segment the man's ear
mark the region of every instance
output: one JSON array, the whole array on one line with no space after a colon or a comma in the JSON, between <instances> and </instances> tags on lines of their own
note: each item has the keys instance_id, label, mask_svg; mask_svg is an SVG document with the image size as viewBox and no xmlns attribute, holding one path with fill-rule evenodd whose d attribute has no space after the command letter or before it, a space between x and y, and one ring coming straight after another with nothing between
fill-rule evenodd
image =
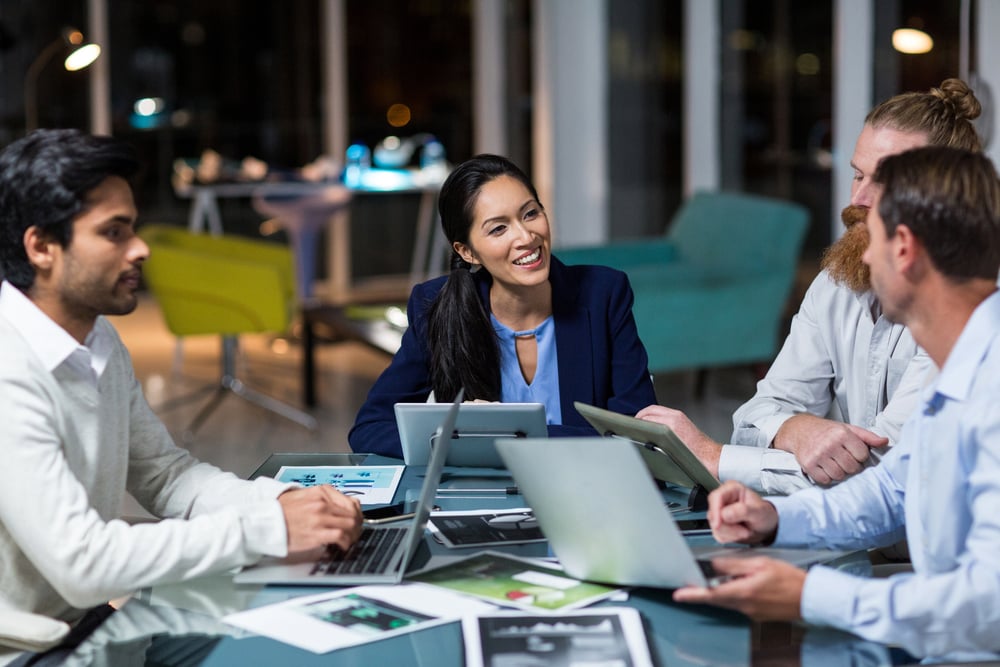
<instances>
[{"instance_id":1,"label":"man's ear","mask_svg":"<svg viewBox=\"0 0 1000 667\"><path fill-rule=\"evenodd\" d=\"M36 226L31 226L24 232L23 241L28 261L37 271L47 271L51 269L55 261L54 251L58 244L51 237Z\"/></svg>"},{"instance_id":2,"label":"man's ear","mask_svg":"<svg viewBox=\"0 0 1000 667\"><path fill-rule=\"evenodd\" d=\"M893 256L900 273L911 278L919 278L927 268L928 255L922 243L905 224L897 224L892 240Z\"/></svg>"}]
</instances>

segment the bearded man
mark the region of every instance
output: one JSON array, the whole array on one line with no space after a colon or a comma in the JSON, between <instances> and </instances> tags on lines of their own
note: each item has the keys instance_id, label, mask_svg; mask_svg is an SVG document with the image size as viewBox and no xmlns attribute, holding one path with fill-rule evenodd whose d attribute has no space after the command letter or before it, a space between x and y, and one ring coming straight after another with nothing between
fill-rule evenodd
<instances>
[{"instance_id":1,"label":"bearded man","mask_svg":"<svg viewBox=\"0 0 1000 667\"><path fill-rule=\"evenodd\" d=\"M669 425L720 481L734 480L764 494L787 494L814 484L827 485L838 482L872 464L897 440L903 423L913 411L933 365L903 325L888 321L870 285L868 271L861 258L869 242L864 218L880 187L871 180L882 158L924 145L940 145L980 152L980 140L971 121L979 115L982 108L969 87L959 79L949 79L928 92L900 94L876 106L866 118L851 161L854 172L851 201L841 216L848 231L823 255L822 271L809 287L782 348L765 377L758 383L756 395L736 411L731 446L723 446L707 437L680 411L657 405L646 407L635 416Z\"/></svg>"}]
</instances>

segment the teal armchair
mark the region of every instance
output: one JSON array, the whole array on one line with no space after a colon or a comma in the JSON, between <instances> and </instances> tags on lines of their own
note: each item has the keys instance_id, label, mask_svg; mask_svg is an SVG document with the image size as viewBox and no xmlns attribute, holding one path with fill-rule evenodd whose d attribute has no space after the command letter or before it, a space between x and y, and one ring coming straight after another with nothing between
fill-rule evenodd
<instances>
[{"instance_id":1,"label":"teal armchair","mask_svg":"<svg viewBox=\"0 0 1000 667\"><path fill-rule=\"evenodd\" d=\"M793 282L803 239L809 223L809 212L799 204L751 195L719 192L698 192L680 207L663 237L615 242L600 246L558 249L554 253L567 264L603 264L626 271L635 293L634 313L640 337L647 348L652 372L763 362L772 360L776 352L782 317Z\"/></svg>"}]
</instances>

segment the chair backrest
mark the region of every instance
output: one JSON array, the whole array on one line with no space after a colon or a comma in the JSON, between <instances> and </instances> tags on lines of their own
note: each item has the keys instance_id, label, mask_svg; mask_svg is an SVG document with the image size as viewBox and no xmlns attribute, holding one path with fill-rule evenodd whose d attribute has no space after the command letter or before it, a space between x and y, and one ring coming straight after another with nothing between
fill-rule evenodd
<instances>
[{"instance_id":1,"label":"chair backrest","mask_svg":"<svg viewBox=\"0 0 1000 667\"><path fill-rule=\"evenodd\" d=\"M809 223L809 213L806 208L796 203L743 193L703 192L696 193L683 204L674 217L666 233L667 239L676 246L680 260L709 268L716 267L728 273L735 271L758 271L769 266L782 270L793 267Z\"/></svg>"},{"instance_id":2,"label":"chair backrest","mask_svg":"<svg viewBox=\"0 0 1000 667\"><path fill-rule=\"evenodd\" d=\"M150 248L150 256L143 268L145 280L162 309L168 328L177 336L205 334L231 335L249 332L284 331L290 323L296 303L292 253L288 248L273 243L242 238L196 234L180 228L163 225L146 225L138 232Z\"/></svg>"}]
</instances>

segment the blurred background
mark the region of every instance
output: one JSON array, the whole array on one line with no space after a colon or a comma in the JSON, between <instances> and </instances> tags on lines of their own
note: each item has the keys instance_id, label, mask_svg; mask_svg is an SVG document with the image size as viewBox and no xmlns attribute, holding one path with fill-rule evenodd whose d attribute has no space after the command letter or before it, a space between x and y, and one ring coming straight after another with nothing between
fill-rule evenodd
<instances>
[{"instance_id":1,"label":"blurred background","mask_svg":"<svg viewBox=\"0 0 1000 667\"><path fill-rule=\"evenodd\" d=\"M838 229L833 214L845 203L849 156L864 112L876 101L904 90L924 90L948 76L975 73L993 46L977 38L997 31L997 2L965 0L613 0L299 0L283 3L224 0L1 0L0 13L0 146L25 134L27 104L35 105L38 126L72 126L112 133L135 143L146 164L137 187L144 218L183 222L190 204L171 188L172 165L177 158L196 158L208 148L233 161L252 156L275 168L298 168L326 154L338 160L352 141L373 147L386 136L435 135L453 164L484 150L507 154L533 176L557 224L559 244L569 245L660 233L686 193L698 188L739 190L796 200L813 212L805 256L815 256ZM372 260L354 262L359 271L381 271L409 259L406 244L391 248L378 225L389 217L411 218L417 197L374 199L352 209L353 224L374 232L353 236L354 252ZM84 71L67 72L51 52L26 86L26 72L68 25L103 47L102 57ZM893 32L901 28L918 28L933 41L925 53L904 53L893 46ZM227 229L259 221L245 202L223 202Z\"/></svg>"},{"instance_id":2,"label":"blurred background","mask_svg":"<svg viewBox=\"0 0 1000 667\"><path fill-rule=\"evenodd\" d=\"M508 155L531 175L554 224L556 245L570 246L661 235L681 202L698 189L741 191L796 201L812 214L790 313L817 270L820 253L840 231L839 210L849 201L851 152L866 113L876 102L905 90L927 90L951 75L969 79L986 108L979 126L996 161L995 125L1000 4L997 0L367 0L0 0L0 147L22 136L31 127L76 127L125 138L136 145L144 164L135 185L141 220L184 227L195 209L192 193L178 187L178 165L194 169L214 159L219 181L302 175L307 164L338 178L350 147L360 146L365 160L377 158L391 136L417 146L406 166L424 159L430 136L451 165L484 151ZM354 279L407 271L414 254L413 221L425 214L426 194L404 189L390 196L353 196L348 233L339 240ZM319 356L321 448L346 450L346 433L367 391L389 358L368 346L324 347ZM212 379L218 354L214 339L204 349L190 341L175 352L154 304L145 301L138 315L118 322L152 401L170 397L170 373ZM296 425L243 419L233 412L206 425L203 438L215 443L196 454L246 474L270 451L317 449ZM686 410L711 436L728 438L731 411L753 392L752 375L723 375L704 402L689 404L685 378L657 375L659 400ZM296 403L300 389L296 370L279 358L288 348L267 337L250 367L255 379ZM225 233L260 236L263 217L243 191L216 200ZM62 58L87 42L101 46L100 57L79 71L66 71ZM192 409L165 419L175 432L189 420ZM231 400L221 410L242 409ZM268 230L280 242L285 232Z\"/></svg>"}]
</instances>

